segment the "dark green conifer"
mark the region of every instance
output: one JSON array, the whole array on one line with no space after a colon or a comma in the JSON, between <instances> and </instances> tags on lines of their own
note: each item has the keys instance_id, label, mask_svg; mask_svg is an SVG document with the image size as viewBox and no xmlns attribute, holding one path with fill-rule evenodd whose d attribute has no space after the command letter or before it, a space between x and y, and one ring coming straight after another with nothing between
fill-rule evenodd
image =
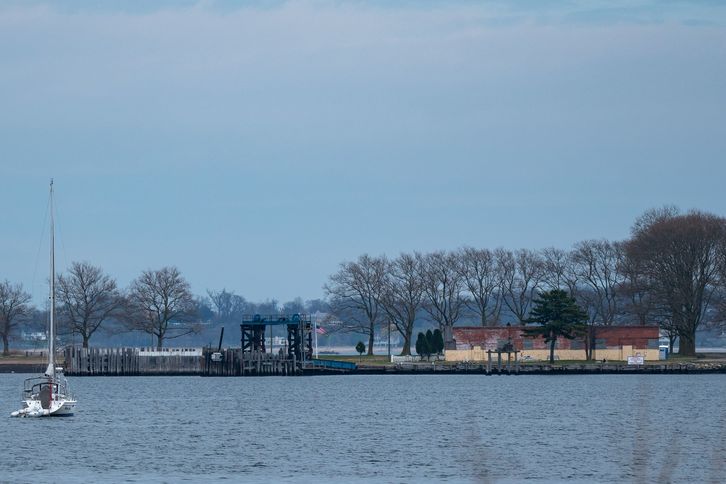
<instances>
[{"instance_id":1,"label":"dark green conifer","mask_svg":"<svg viewBox=\"0 0 726 484\"><path fill-rule=\"evenodd\" d=\"M427 345L427 359L433 354L436 352L435 349L435 343L432 331L430 329L426 331L425 337Z\"/></svg>"},{"instance_id":2,"label":"dark green conifer","mask_svg":"<svg viewBox=\"0 0 726 484\"><path fill-rule=\"evenodd\" d=\"M366 347L364 343L361 341L359 341L356 345L355 349L359 354L359 362L362 355L366 350Z\"/></svg>"},{"instance_id":3,"label":"dark green conifer","mask_svg":"<svg viewBox=\"0 0 726 484\"><path fill-rule=\"evenodd\" d=\"M422 358L430 355L430 351L428 346L428 342L426 336L423 332L419 332L417 338L415 346L417 354Z\"/></svg>"},{"instance_id":4,"label":"dark green conifer","mask_svg":"<svg viewBox=\"0 0 726 484\"><path fill-rule=\"evenodd\" d=\"M443 333L438 328L433 331L433 336L434 344L432 349L434 354L440 355L443 353L444 347Z\"/></svg>"},{"instance_id":5,"label":"dark green conifer","mask_svg":"<svg viewBox=\"0 0 726 484\"><path fill-rule=\"evenodd\" d=\"M586 329L587 314L579 307L574 298L570 297L564 290L557 289L540 293L534 301L534 305L527 322L540 324L538 327L524 328L525 335L532 337L542 336L550 346L550 364L554 363L554 351L557 339L561 337L572 339L582 334Z\"/></svg>"}]
</instances>

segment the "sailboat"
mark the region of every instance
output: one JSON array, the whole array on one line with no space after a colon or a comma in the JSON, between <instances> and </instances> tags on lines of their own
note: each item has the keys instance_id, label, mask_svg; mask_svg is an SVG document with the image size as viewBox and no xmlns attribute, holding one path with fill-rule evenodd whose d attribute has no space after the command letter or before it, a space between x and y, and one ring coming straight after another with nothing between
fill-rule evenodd
<instances>
[{"instance_id":1,"label":"sailboat","mask_svg":"<svg viewBox=\"0 0 726 484\"><path fill-rule=\"evenodd\" d=\"M11 413L12 417L19 417L69 416L73 414L77 402L71 393L66 379L63 373L63 367L56 367L55 356L55 268L53 194L53 182L51 179L50 186L50 306L48 342L48 364L45 372L42 376L25 379L22 397L23 408Z\"/></svg>"}]
</instances>

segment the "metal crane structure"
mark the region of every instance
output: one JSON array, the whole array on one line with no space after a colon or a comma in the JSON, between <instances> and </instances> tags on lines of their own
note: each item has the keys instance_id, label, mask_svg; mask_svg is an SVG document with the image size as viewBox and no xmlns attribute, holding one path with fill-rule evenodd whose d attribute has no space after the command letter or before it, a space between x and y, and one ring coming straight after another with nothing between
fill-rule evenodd
<instances>
[{"instance_id":1,"label":"metal crane structure","mask_svg":"<svg viewBox=\"0 0 726 484\"><path fill-rule=\"evenodd\" d=\"M312 359L313 355L313 347L312 340L313 336L312 319L310 315L301 314L283 315L279 314L271 315L262 315L257 314L243 316L240 326L241 330L241 348L243 353L266 352L265 338L269 326L269 338L272 343L272 328L276 326L286 327L287 335L286 354L289 359L294 358L301 364Z\"/></svg>"}]
</instances>

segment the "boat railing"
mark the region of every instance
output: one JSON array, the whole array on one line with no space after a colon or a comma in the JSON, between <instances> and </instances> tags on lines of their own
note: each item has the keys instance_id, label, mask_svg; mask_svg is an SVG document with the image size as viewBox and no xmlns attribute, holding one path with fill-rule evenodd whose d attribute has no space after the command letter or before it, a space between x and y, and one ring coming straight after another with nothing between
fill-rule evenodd
<instances>
[{"instance_id":1,"label":"boat railing","mask_svg":"<svg viewBox=\"0 0 726 484\"><path fill-rule=\"evenodd\" d=\"M49 377L45 376L30 378L25 380L22 395L22 400L36 399L44 388L51 387L51 395L61 395L67 397L71 397L66 379L61 375L61 377L53 379Z\"/></svg>"}]
</instances>

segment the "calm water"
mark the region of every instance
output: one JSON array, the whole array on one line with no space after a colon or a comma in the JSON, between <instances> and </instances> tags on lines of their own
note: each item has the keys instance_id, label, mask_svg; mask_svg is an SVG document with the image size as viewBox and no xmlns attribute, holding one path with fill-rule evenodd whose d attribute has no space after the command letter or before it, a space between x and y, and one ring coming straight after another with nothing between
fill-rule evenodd
<instances>
[{"instance_id":1,"label":"calm water","mask_svg":"<svg viewBox=\"0 0 726 484\"><path fill-rule=\"evenodd\" d=\"M12 419L8 413L19 408L19 390L26 375L0 375L0 434L4 449L0 453L0 481L195 481L201 480L319 482L362 481L408 482L437 481L472 482L563 481L586 482L709 482L726 482L726 375L657 376L522 376L518 377L454 376L367 376L284 378L70 378L70 382L80 401L75 417L50 419Z\"/></svg>"}]
</instances>

